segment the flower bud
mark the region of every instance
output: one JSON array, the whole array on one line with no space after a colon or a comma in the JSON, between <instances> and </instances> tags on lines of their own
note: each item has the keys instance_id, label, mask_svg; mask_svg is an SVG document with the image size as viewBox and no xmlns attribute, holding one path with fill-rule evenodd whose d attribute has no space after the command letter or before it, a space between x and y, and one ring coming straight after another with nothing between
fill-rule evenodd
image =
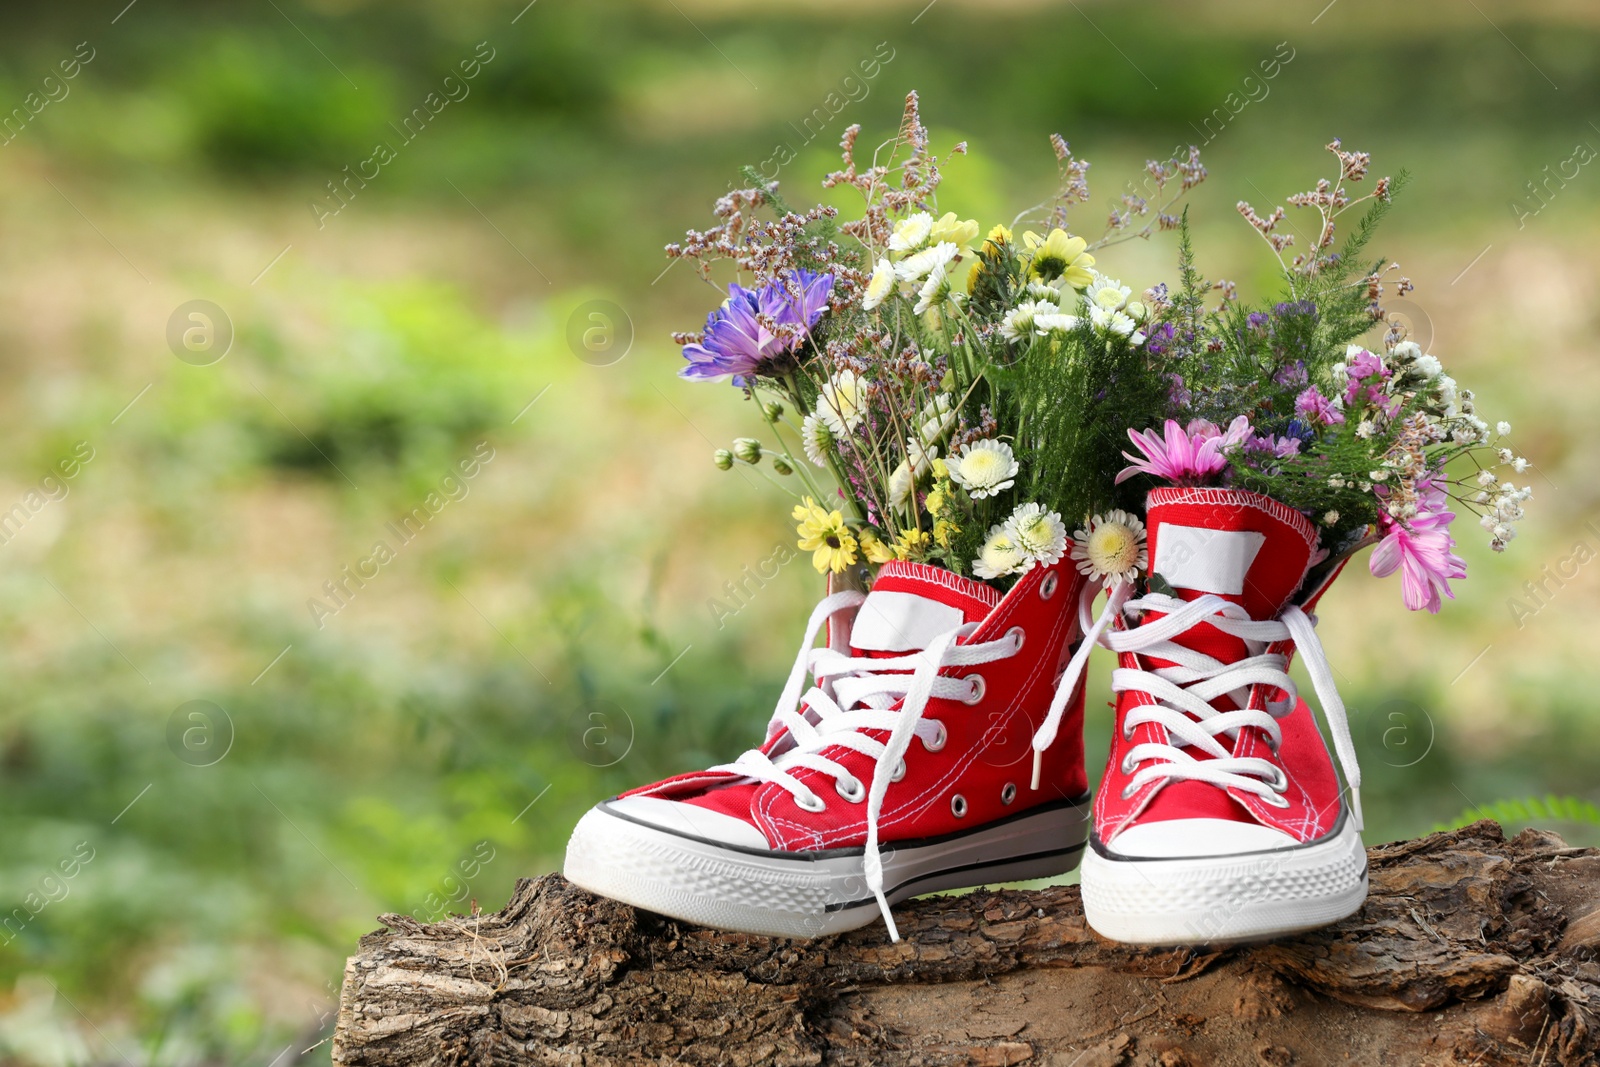
<instances>
[{"instance_id":1,"label":"flower bud","mask_svg":"<svg viewBox=\"0 0 1600 1067\"><path fill-rule=\"evenodd\" d=\"M780 457L775 456L773 462L774 472L781 476L785 476L793 474L793 468Z\"/></svg>"},{"instance_id":2,"label":"flower bud","mask_svg":"<svg viewBox=\"0 0 1600 1067\"><path fill-rule=\"evenodd\" d=\"M762 412L766 421L771 422L776 422L783 414L785 409L782 404L774 401L765 403L762 408Z\"/></svg>"},{"instance_id":3,"label":"flower bud","mask_svg":"<svg viewBox=\"0 0 1600 1067\"><path fill-rule=\"evenodd\" d=\"M752 465L759 463L762 453L761 443L757 439L740 437L734 440L732 452L734 456L741 461Z\"/></svg>"},{"instance_id":4,"label":"flower bud","mask_svg":"<svg viewBox=\"0 0 1600 1067\"><path fill-rule=\"evenodd\" d=\"M713 461L716 467L725 471L732 468L734 461L733 453L726 449L716 449L713 454Z\"/></svg>"}]
</instances>

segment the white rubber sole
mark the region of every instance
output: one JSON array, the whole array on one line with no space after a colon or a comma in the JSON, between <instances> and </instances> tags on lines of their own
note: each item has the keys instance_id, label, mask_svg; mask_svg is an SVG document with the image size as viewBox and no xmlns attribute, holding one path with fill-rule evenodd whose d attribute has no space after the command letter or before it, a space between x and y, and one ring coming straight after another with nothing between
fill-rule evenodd
<instances>
[{"instance_id":1,"label":"white rubber sole","mask_svg":"<svg viewBox=\"0 0 1600 1067\"><path fill-rule=\"evenodd\" d=\"M879 910L865 880L861 847L804 852L785 852L740 848L668 831L619 815L603 803L582 816L569 841L563 873L575 885L634 906L696 924L760 935L811 938L855 929L879 920ZM923 893L1059 875L1075 868L1083 854L1090 815L1088 796L1079 800L1041 807L974 830L939 838L887 843L882 851L886 896L892 904Z\"/></svg>"},{"instance_id":2,"label":"white rubber sole","mask_svg":"<svg viewBox=\"0 0 1600 1067\"><path fill-rule=\"evenodd\" d=\"M1087 922L1100 935L1124 943L1147 945L1216 945L1262 940L1318 928L1352 915L1364 903L1368 888L1366 855L1358 832L1346 814L1335 833L1313 843L1250 853L1208 857L1149 859L1122 858L1096 841L1084 856L1081 889Z\"/></svg>"}]
</instances>

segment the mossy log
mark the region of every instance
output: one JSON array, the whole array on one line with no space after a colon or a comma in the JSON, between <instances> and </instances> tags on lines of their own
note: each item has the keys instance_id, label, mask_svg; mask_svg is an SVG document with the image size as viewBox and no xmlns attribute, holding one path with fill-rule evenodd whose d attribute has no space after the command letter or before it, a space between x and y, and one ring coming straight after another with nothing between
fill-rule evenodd
<instances>
[{"instance_id":1,"label":"mossy log","mask_svg":"<svg viewBox=\"0 0 1600 1067\"><path fill-rule=\"evenodd\" d=\"M592 895L553 875L520 882L503 910L426 925L396 914L381 916L385 929L365 936L346 969L332 1059L350 1065L863 1064L1223 1065L1344 1064L1600 1065L1600 850L1571 848L1553 834L1530 829L1507 841L1496 823L1481 822L1459 830L1369 849L1371 895L1359 914L1325 930L1264 944L1207 950L1150 950L1108 942L1087 928L1076 886L971 893L910 901L895 910L904 941L891 945L881 924L814 942L734 934L692 927Z\"/></svg>"}]
</instances>

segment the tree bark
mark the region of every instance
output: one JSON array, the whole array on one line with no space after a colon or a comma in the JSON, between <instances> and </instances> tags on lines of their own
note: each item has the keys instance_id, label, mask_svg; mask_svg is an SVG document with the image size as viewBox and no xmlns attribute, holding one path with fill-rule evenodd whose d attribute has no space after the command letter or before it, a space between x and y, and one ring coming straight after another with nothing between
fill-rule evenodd
<instances>
[{"instance_id":1,"label":"tree bark","mask_svg":"<svg viewBox=\"0 0 1600 1067\"><path fill-rule=\"evenodd\" d=\"M1087 928L1076 886L926 898L895 909L905 941L892 945L880 925L817 941L766 938L695 928L585 893L555 874L520 882L503 911L428 924L388 914L346 965L333 1062L354 1065L864 1064L1222 1065L1347 1064L1597 1064L1600 1054L1600 850L1571 848L1553 834L1529 829L1508 842L1493 821L1369 850L1371 895L1359 914L1323 930L1266 944L1209 950L1144 950L1103 940Z\"/></svg>"}]
</instances>

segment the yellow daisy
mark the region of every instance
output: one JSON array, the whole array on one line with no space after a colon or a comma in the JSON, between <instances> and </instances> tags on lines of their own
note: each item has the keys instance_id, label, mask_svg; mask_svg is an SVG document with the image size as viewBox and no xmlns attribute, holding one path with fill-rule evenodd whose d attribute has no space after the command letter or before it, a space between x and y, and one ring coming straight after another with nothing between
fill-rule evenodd
<instances>
[{"instance_id":1,"label":"yellow daisy","mask_svg":"<svg viewBox=\"0 0 1600 1067\"><path fill-rule=\"evenodd\" d=\"M1030 274L1049 282L1060 278L1076 289L1082 290L1093 282L1094 276L1090 269L1095 263L1094 257L1087 252L1087 243L1083 238L1070 235L1057 227L1045 239L1030 231L1024 234L1024 245L1031 251Z\"/></svg>"},{"instance_id":2,"label":"yellow daisy","mask_svg":"<svg viewBox=\"0 0 1600 1067\"><path fill-rule=\"evenodd\" d=\"M868 561L877 564L885 563L896 558L896 553L893 547L883 542L873 530L862 530L859 536L860 545Z\"/></svg>"},{"instance_id":3,"label":"yellow daisy","mask_svg":"<svg viewBox=\"0 0 1600 1067\"><path fill-rule=\"evenodd\" d=\"M928 532L917 529L909 529L902 532L895 545L895 555L902 560L906 560L919 558L925 554L929 546L931 538Z\"/></svg>"},{"instance_id":4,"label":"yellow daisy","mask_svg":"<svg viewBox=\"0 0 1600 1067\"><path fill-rule=\"evenodd\" d=\"M802 505L796 505L792 514L797 523L798 546L801 550L813 552L812 564L819 573L839 573L857 561L857 541L848 529L840 510L828 512L816 504L812 498L806 497Z\"/></svg>"}]
</instances>

